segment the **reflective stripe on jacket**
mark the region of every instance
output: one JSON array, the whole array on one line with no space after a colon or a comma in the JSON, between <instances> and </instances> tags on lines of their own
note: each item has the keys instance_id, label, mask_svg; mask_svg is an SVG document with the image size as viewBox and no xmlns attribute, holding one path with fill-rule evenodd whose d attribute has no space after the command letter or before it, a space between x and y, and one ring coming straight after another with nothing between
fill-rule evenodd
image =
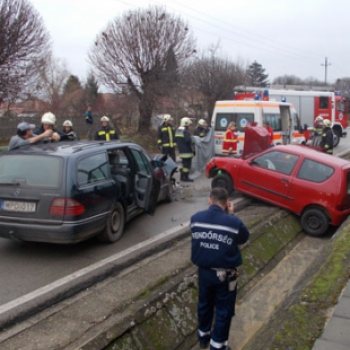
<instances>
[{"instance_id":1,"label":"reflective stripe on jacket","mask_svg":"<svg viewBox=\"0 0 350 350\"><path fill-rule=\"evenodd\" d=\"M186 158L191 158L194 156L192 146L192 139L191 135L189 131L186 127L179 127L176 132L175 135L175 139L178 149L179 153L179 157L183 159Z\"/></svg>"},{"instance_id":2,"label":"reflective stripe on jacket","mask_svg":"<svg viewBox=\"0 0 350 350\"><path fill-rule=\"evenodd\" d=\"M119 139L119 135L118 135L117 131L108 126L109 127L105 128L102 127L97 130L95 134L95 140L105 140L103 141L117 140Z\"/></svg>"},{"instance_id":3,"label":"reflective stripe on jacket","mask_svg":"<svg viewBox=\"0 0 350 350\"><path fill-rule=\"evenodd\" d=\"M167 125L164 123L158 127L157 136L157 144L162 146L165 147L174 147L176 146L175 137L175 128L171 125Z\"/></svg>"}]
</instances>

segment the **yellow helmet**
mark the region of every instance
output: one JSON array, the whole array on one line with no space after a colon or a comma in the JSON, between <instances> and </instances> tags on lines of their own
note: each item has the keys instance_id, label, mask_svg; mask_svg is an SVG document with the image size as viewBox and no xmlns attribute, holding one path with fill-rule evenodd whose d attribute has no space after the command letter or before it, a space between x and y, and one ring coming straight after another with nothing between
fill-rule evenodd
<instances>
[{"instance_id":1,"label":"yellow helmet","mask_svg":"<svg viewBox=\"0 0 350 350\"><path fill-rule=\"evenodd\" d=\"M190 118L186 117L185 117L181 119L180 126L183 127L192 125L192 122Z\"/></svg>"}]
</instances>

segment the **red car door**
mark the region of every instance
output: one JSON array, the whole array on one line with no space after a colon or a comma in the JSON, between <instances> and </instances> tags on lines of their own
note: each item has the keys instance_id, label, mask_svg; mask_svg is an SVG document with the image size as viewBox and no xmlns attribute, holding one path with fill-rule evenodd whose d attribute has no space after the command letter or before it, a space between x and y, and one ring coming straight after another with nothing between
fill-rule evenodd
<instances>
[{"instance_id":1,"label":"red car door","mask_svg":"<svg viewBox=\"0 0 350 350\"><path fill-rule=\"evenodd\" d=\"M293 180L292 174L299 157L290 153L279 151L274 151L272 147L271 151L265 152L264 154L253 157L243 162L238 179L237 189L253 196L272 203L276 205L284 206L288 197L290 188Z\"/></svg>"}]
</instances>

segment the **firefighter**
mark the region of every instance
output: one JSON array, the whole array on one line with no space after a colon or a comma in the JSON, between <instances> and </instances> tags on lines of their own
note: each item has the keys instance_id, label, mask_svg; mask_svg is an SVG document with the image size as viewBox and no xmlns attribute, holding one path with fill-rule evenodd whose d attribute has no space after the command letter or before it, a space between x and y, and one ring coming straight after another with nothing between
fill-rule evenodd
<instances>
[{"instance_id":1,"label":"firefighter","mask_svg":"<svg viewBox=\"0 0 350 350\"><path fill-rule=\"evenodd\" d=\"M39 135L43 133L47 130L52 130L53 132L52 136L51 137L46 139L47 142L51 142L60 141L60 136L55 127L56 122L56 118L54 114L50 112L45 112L47 113L44 113L41 119L41 126L35 129L33 133L36 135Z\"/></svg>"},{"instance_id":2,"label":"firefighter","mask_svg":"<svg viewBox=\"0 0 350 350\"><path fill-rule=\"evenodd\" d=\"M174 162L176 161L175 150L176 143L175 142L175 129L171 122L172 122L172 118L170 114L165 114L163 117L163 122L162 124L158 126L157 137L158 148L163 152L161 153L168 155L172 158Z\"/></svg>"},{"instance_id":3,"label":"firefighter","mask_svg":"<svg viewBox=\"0 0 350 350\"><path fill-rule=\"evenodd\" d=\"M74 141L79 140L79 138L73 129L73 125L71 121L69 120L65 120L63 123L63 129L60 134L61 140L62 141Z\"/></svg>"},{"instance_id":4,"label":"firefighter","mask_svg":"<svg viewBox=\"0 0 350 350\"><path fill-rule=\"evenodd\" d=\"M333 132L331 126L332 124L330 120L328 119L324 119L323 122L324 126L322 132L320 146L323 152L329 154L333 154Z\"/></svg>"},{"instance_id":5,"label":"firefighter","mask_svg":"<svg viewBox=\"0 0 350 350\"><path fill-rule=\"evenodd\" d=\"M100 119L101 123L101 127L96 131L94 139L97 140L109 141L112 140L118 140L119 136L116 130L112 128L109 124L110 120L107 116L104 116Z\"/></svg>"},{"instance_id":6,"label":"firefighter","mask_svg":"<svg viewBox=\"0 0 350 350\"><path fill-rule=\"evenodd\" d=\"M211 190L209 201L209 209L198 212L191 217L191 231L192 235L191 250L191 260L198 268L198 285L199 289L197 313L198 317L198 339L202 350L210 345L211 350L219 349L224 350L229 350L228 341L231 322L232 318L235 314L235 305L237 289L237 267L242 264L242 257L238 245L245 243L249 238L250 233L244 224L234 213L234 203L228 200L228 193L225 188L217 187ZM215 317L214 325L212 326Z\"/></svg>"},{"instance_id":7,"label":"firefighter","mask_svg":"<svg viewBox=\"0 0 350 350\"><path fill-rule=\"evenodd\" d=\"M192 124L191 118L185 117L181 119L180 126L176 131L175 136L175 140L178 148L179 154L180 159L181 157L182 163L180 166L180 180L187 182L193 182L193 180L189 178L189 175L194 154L192 146L192 137L189 128Z\"/></svg>"},{"instance_id":8,"label":"firefighter","mask_svg":"<svg viewBox=\"0 0 350 350\"><path fill-rule=\"evenodd\" d=\"M198 122L198 126L196 128L194 132L194 136L204 137L208 134L209 130L207 122L203 119L200 119Z\"/></svg>"},{"instance_id":9,"label":"firefighter","mask_svg":"<svg viewBox=\"0 0 350 350\"><path fill-rule=\"evenodd\" d=\"M234 122L230 122L228 126L224 137L224 141L222 147L222 153L225 154L230 155L237 154L237 145L238 139L237 141L237 136L235 133L236 127L236 123Z\"/></svg>"}]
</instances>

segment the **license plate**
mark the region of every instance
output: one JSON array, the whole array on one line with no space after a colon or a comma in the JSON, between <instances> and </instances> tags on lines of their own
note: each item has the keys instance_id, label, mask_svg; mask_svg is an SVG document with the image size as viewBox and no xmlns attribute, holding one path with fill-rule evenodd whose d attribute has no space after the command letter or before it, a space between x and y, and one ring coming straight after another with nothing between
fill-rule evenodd
<instances>
[{"instance_id":1,"label":"license plate","mask_svg":"<svg viewBox=\"0 0 350 350\"><path fill-rule=\"evenodd\" d=\"M6 201L4 201L2 205L2 209L5 211L20 212L32 213L35 212L36 208L36 203L30 202L7 201Z\"/></svg>"}]
</instances>

